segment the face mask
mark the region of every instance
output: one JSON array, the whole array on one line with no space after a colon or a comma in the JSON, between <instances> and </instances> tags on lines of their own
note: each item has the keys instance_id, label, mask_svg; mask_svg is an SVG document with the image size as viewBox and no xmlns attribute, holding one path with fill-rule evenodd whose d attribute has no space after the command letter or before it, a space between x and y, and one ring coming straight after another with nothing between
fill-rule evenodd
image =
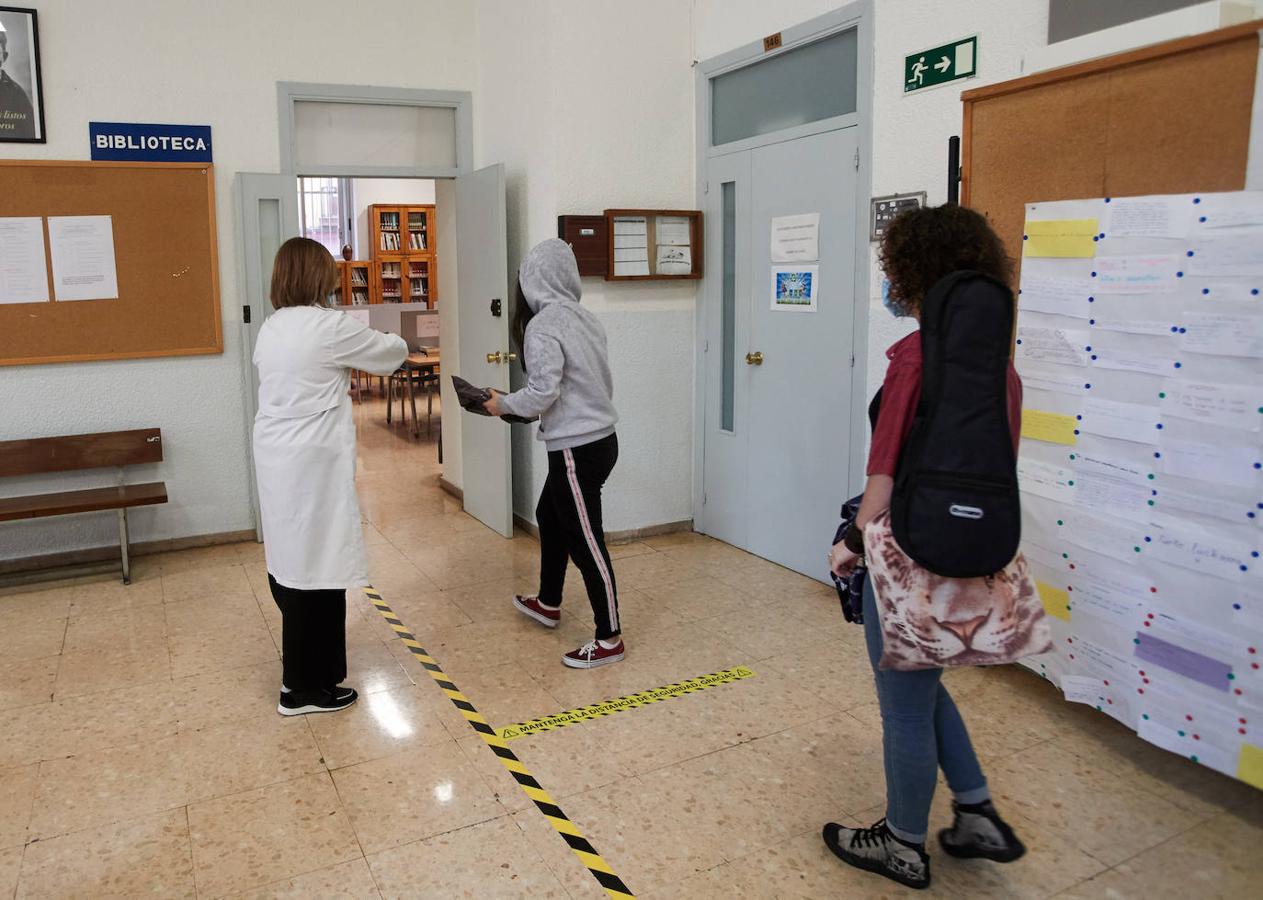
<instances>
[{"instance_id":1,"label":"face mask","mask_svg":"<svg viewBox=\"0 0 1263 900\"><path fill-rule=\"evenodd\" d=\"M895 318L899 318L904 316L904 312L900 309L898 305L890 296L887 291L882 298L883 305L888 312Z\"/></svg>"}]
</instances>

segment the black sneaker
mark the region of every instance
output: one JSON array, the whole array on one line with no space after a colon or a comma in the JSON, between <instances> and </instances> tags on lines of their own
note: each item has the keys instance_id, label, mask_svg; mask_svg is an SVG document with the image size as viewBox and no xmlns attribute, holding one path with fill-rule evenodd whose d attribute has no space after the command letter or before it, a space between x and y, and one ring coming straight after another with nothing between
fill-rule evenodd
<instances>
[{"instance_id":1,"label":"black sneaker","mask_svg":"<svg viewBox=\"0 0 1263 900\"><path fill-rule=\"evenodd\" d=\"M829 849L843 861L855 867L879 874L913 889L927 889L930 885L930 869L929 858L922 846L905 843L891 834L884 818L868 828L860 829L841 826L835 823L825 824L822 837Z\"/></svg>"},{"instance_id":2,"label":"black sneaker","mask_svg":"<svg viewBox=\"0 0 1263 900\"><path fill-rule=\"evenodd\" d=\"M1015 861L1024 855L1026 848L1016 836L1010 826L1001 819L990 800L980 804L965 806L953 802L954 822L952 828L940 830L938 836L940 845L946 853L959 858L981 858L1002 863Z\"/></svg>"},{"instance_id":3,"label":"black sneaker","mask_svg":"<svg viewBox=\"0 0 1263 900\"><path fill-rule=\"evenodd\" d=\"M292 716L337 711L348 707L356 702L358 695L354 689L338 686L331 689L317 689L301 691L286 691L281 693L277 709L278 713L284 716Z\"/></svg>"}]
</instances>

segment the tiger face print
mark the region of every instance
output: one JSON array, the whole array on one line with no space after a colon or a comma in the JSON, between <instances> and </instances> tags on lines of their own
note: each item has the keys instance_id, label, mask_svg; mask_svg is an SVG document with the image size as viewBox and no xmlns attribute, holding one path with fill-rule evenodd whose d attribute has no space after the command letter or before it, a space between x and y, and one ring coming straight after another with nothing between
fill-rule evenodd
<instances>
[{"instance_id":1,"label":"tiger face print","mask_svg":"<svg viewBox=\"0 0 1263 900\"><path fill-rule=\"evenodd\" d=\"M930 573L913 562L895 542L887 510L869 523L864 532L865 553L885 647L879 667L900 670L1007 663L1050 649L1051 633L1024 556L1019 553L1005 569L987 578L953 579Z\"/></svg>"}]
</instances>

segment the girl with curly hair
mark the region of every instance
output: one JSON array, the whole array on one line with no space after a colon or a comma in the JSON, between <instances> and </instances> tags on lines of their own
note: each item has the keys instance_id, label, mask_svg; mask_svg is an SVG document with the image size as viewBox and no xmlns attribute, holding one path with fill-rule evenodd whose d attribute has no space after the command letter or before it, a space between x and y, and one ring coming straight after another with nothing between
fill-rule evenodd
<instances>
[{"instance_id":1,"label":"girl with curly hair","mask_svg":"<svg viewBox=\"0 0 1263 900\"><path fill-rule=\"evenodd\" d=\"M1026 849L997 813L962 718L941 679L942 669L907 671L879 668L883 641L871 586L864 580L863 619L882 720L887 799L886 816L867 829L827 824L822 837L831 850L848 864L877 873L916 889L930 885L929 858L925 851L929 812L940 767L953 793L954 825L939 832L940 847L951 856L1007 862L1018 859ZM889 225L880 244L880 260L889 283L888 309L893 315L920 320L921 301L941 278L968 269L1009 283L1013 271L1001 241L980 213L954 205L906 211ZM920 334L916 330L887 349L889 363L884 383L868 409L873 430L864 496L851 531L831 552L831 568L840 576L848 575L862 555L862 528L890 505L898 459L912 428L921 389L922 365ZM1015 449L1020 431L1021 383L1010 362L1007 374L1008 417Z\"/></svg>"}]
</instances>

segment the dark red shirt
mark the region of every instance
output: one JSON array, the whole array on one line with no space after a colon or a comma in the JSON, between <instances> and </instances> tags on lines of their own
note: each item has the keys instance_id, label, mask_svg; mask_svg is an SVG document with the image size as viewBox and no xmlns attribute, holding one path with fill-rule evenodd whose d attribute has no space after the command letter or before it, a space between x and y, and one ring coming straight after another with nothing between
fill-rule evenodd
<instances>
[{"instance_id":1,"label":"dark red shirt","mask_svg":"<svg viewBox=\"0 0 1263 900\"><path fill-rule=\"evenodd\" d=\"M873 432L867 467L867 475L895 475L901 450L909 435L914 419L921 389L922 360L919 330L894 343L887 351L889 363L883 384L879 413ZM1020 442L1022 387L1019 376L1010 361L1007 373L1008 416L1015 452Z\"/></svg>"}]
</instances>

